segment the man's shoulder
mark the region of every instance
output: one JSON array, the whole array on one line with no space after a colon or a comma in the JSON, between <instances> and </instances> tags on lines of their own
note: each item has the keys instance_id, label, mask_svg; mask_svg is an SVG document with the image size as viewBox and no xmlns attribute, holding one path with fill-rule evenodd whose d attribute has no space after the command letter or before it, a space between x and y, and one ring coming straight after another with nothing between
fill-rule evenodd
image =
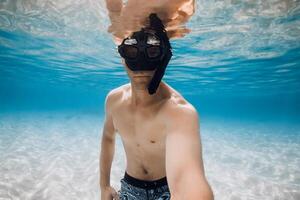
<instances>
[{"instance_id":1,"label":"man's shoulder","mask_svg":"<svg viewBox=\"0 0 300 200\"><path fill-rule=\"evenodd\" d=\"M115 99L121 96L125 90L125 89L129 87L130 84L126 84L122 85L113 89L108 92L106 98L113 99Z\"/></svg>"},{"instance_id":2,"label":"man's shoulder","mask_svg":"<svg viewBox=\"0 0 300 200\"><path fill-rule=\"evenodd\" d=\"M167 102L164 109L165 117L172 120L172 121L177 120L179 121L183 119L184 118L190 118L191 120L196 119L197 119L199 114L198 113L197 109L187 100L183 97L181 95L175 94Z\"/></svg>"},{"instance_id":3,"label":"man's shoulder","mask_svg":"<svg viewBox=\"0 0 300 200\"><path fill-rule=\"evenodd\" d=\"M193 133L197 132L199 128L199 115L197 110L191 103L184 99L180 99L174 100L169 100L166 107L164 114L162 116L166 126L167 134L178 133L179 130L182 134Z\"/></svg>"},{"instance_id":4,"label":"man's shoulder","mask_svg":"<svg viewBox=\"0 0 300 200\"><path fill-rule=\"evenodd\" d=\"M105 102L108 107L111 107L117 103L121 98L123 94L126 89L127 87L128 89L129 84L124 84L109 91L106 96Z\"/></svg>"},{"instance_id":5,"label":"man's shoulder","mask_svg":"<svg viewBox=\"0 0 300 200\"><path fill-rule=\"evenodd\" d=\"M169 85L165 83L166 84L168 88L170 93L170 97L167 102L166 104L166 108L169 114L170 113L177 113L193 112L197 112L196 108L186 99L175 89Z\"/></svg>"}]
</instances>

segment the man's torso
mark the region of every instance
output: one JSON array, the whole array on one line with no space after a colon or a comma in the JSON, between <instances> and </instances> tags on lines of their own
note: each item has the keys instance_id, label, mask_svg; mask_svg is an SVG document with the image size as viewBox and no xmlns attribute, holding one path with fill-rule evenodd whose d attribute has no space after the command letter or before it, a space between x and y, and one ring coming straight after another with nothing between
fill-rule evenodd
<instances>
[{"instance_id":1,"label":"man's torso","mask_svg":"<svg viewBox=\"0 0 300 200\"><path fill-rule=\"evenodd\" d=\"M131 105L130 83L117 88L116 95L114 99L112 112L113 123L116 130L120 135L123 143L127 159L127 166L126 171L131 175L142 180L155 180L166 176L165 165L165 153L166 123L166 113L171 104L173 105L188 105L188 102L177 92L167 84L163 83L163 87L166 92L164 98L155 104L148 107L141 107L137 108Z\"/></svg>"}]
</instances>

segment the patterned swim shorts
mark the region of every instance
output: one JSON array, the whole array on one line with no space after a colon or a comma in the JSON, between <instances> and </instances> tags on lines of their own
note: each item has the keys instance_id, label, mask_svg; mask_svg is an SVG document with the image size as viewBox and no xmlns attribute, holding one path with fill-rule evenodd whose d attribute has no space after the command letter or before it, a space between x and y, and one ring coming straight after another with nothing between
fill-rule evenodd
<instances>
[{"instance_id":1,"label":"patterned swim shorts","mask_svg":"<svg viewBox=\"0 0 300 200\"><path fill-rule=\"evenodd\" d=\"M121 188L118 192L120 199L121 200L170 200L170 193L166 177L156 180L152 181L148 181L137 179L129 175L128 175L126 171L123 179L121 179Z\"/></svg>"}]
</instances>

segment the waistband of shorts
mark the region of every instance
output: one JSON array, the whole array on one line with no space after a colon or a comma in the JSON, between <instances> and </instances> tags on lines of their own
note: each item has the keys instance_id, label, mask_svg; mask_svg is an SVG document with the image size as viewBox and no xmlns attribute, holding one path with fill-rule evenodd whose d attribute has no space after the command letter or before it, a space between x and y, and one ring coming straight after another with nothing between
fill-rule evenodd
<instances>
[{"instance_id":1,"label":"waistband of shorts","mask_svg":"<svg viewBox=\"0 0 300 200\"><path fill-rule=\"evenodd\" d=\"M166 176L160 179L150 181L146 180L142 180L135 178L131 176L130 176L125 170L124 181L133 186L145 189L152 189L160 187L167 185L168 185Z\"/></svg>"}]
</instances>

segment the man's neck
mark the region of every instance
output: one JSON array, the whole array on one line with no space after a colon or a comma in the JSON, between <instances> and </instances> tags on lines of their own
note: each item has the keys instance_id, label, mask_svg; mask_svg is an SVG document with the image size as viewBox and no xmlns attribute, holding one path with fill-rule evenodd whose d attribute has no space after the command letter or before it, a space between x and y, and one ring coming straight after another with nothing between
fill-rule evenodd
<instances>
[{"instance_id":1,"label":"man's neck","mask_svg":"<svg viewBox=\"0 0 300 200\"><path fill-rule=\"evenodd\" d=\"M163 95L162 89L162 85L163 83L161 82L155 93L151 95L148 93L148 89L146 88L138 88L133 85L135 84L131 84L131 101L132 105L137 106L149 106L154 104L161 100Z\"/></svg>"}]
</instances>

